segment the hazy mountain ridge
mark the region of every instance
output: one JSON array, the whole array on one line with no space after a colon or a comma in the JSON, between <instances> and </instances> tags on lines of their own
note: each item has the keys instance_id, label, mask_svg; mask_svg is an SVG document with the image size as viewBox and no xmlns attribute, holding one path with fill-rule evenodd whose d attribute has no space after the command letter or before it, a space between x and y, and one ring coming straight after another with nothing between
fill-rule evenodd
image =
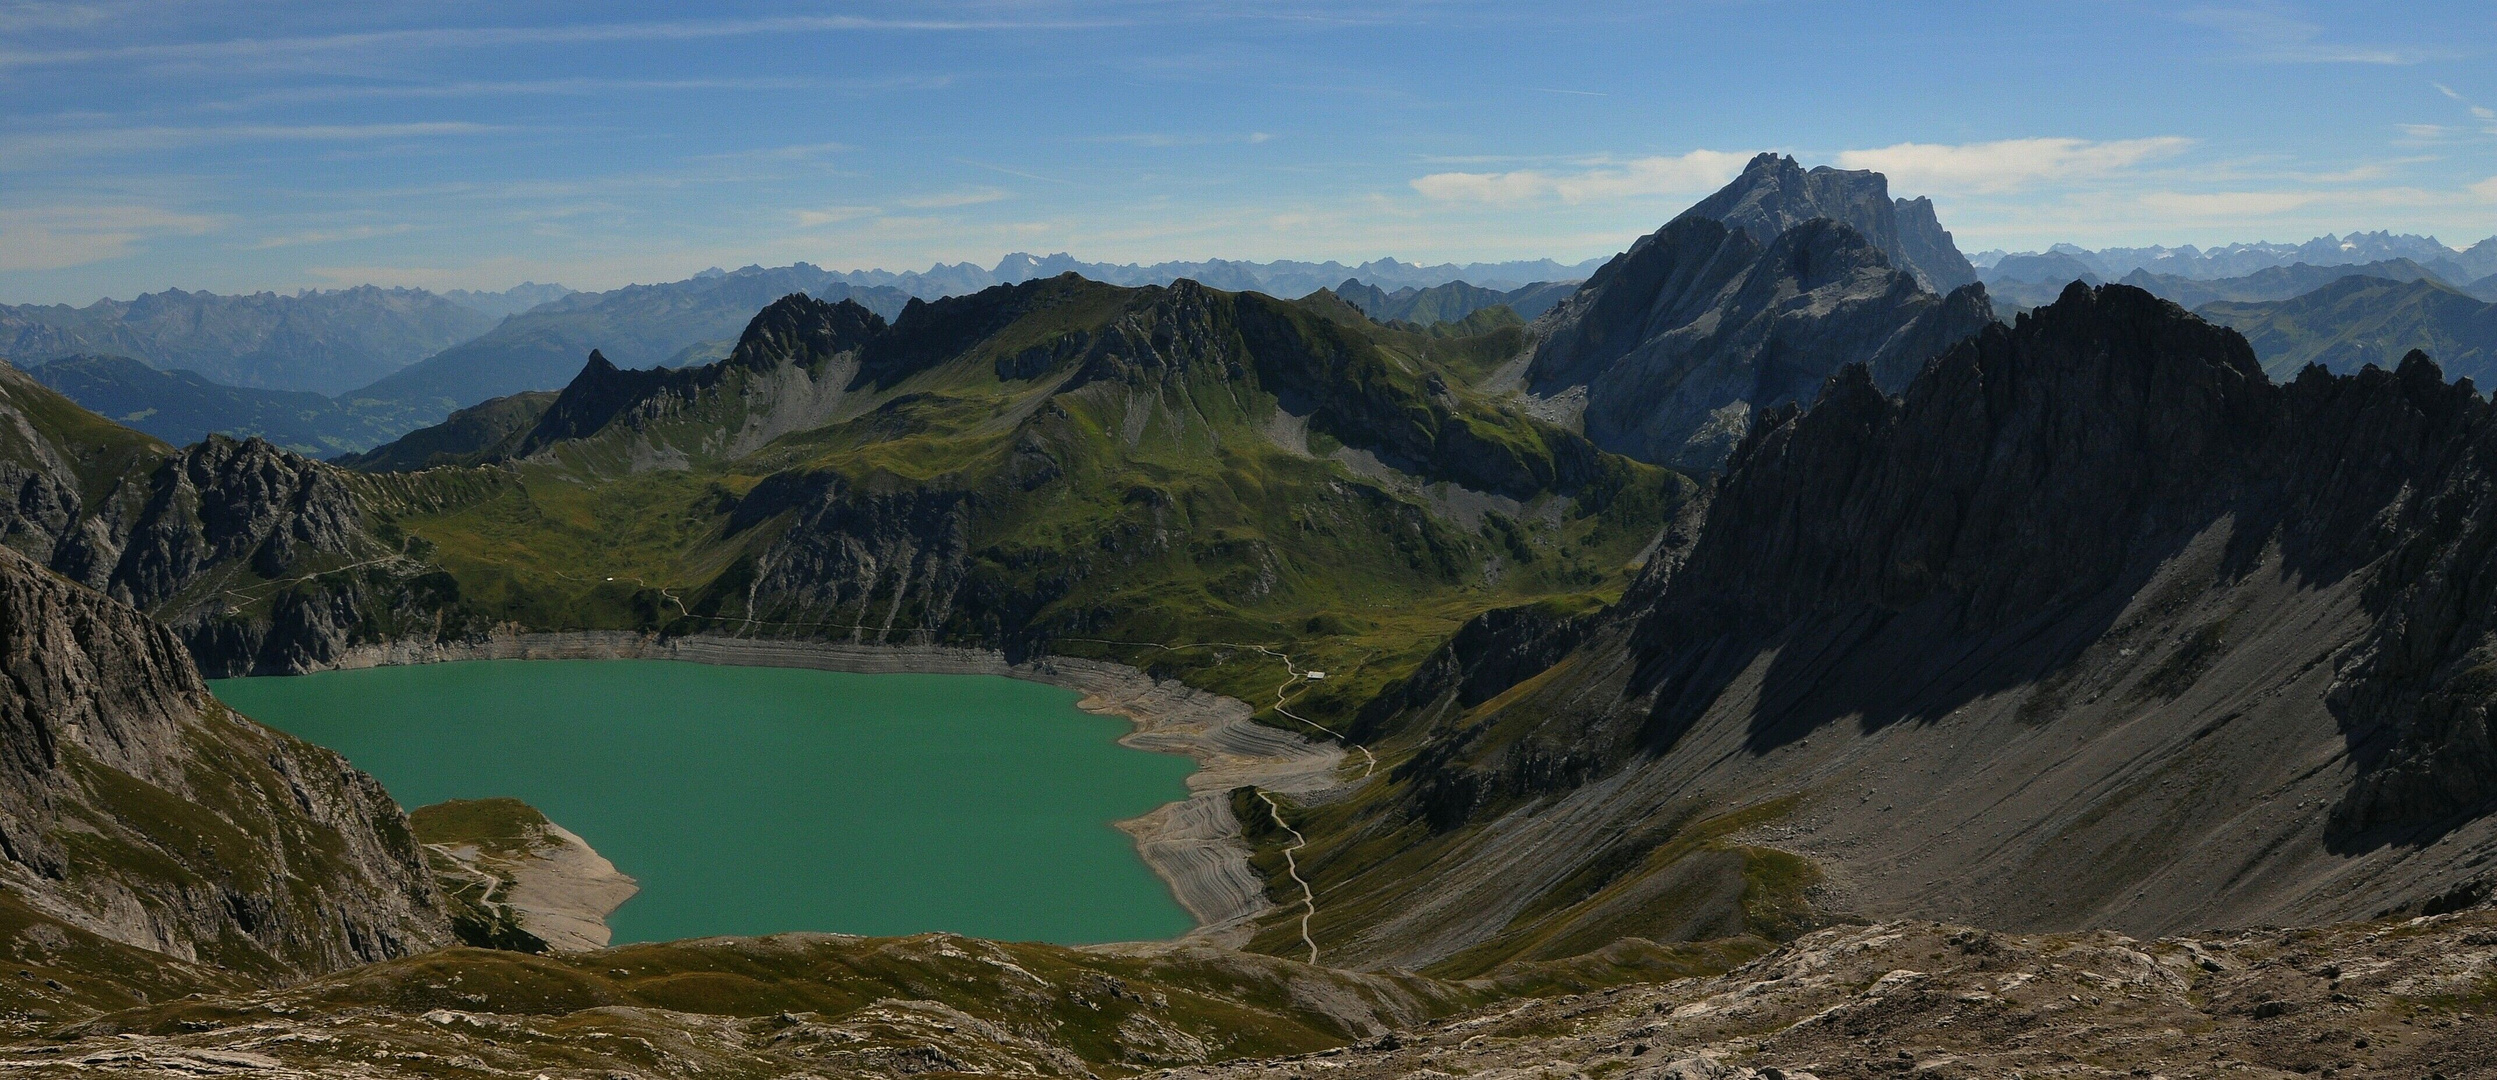
<instances>
[{"instance_id":1,"label":"hazy mountain ridge","mask_svg":"<svg viewBox=\"0 0 2497 1080\"><path fill-rule=\"evenodd\" d=\"M2414 349L2436 357L2447 373L2483 384L2497 383L2497 305L2474 298L2433 279L2396 280L2384 277L2351 276L2288 299L2265 302L2214 302L2194 309L2199 316L2240 330L2252 345L2267 371L2276 378L2288 378L2309 362L2337 373L2351 373L2368 364L2391 368Z\"/></svg>"},{"instance_id":2,"label":"hazy mountain ridge","mask_svg":"<svg viewBox=\"0 0 2497 1080\"><path fill-rule=\"evenodd\" d=\"M2194 246L2088 249L2070 244L2056 244L2044 252L2014 253L1996 250L1972 256L1972 263L1988 270L2014 259L2061 256L2072 259L2102 280L2115 280L2138 270L2199 280L2239 277L2269 268L2303 263L2319 266L2359 264L2406 258L2417 262L2449 281L2462 282L2497 273L2497 235L2462 249L2451 248L2435 238L2382 231L2326 235L2298 244L2262 242L2232 244L2205 249Z\"/></svg>"},{"instance_id":3,"label":"hazy mountain ridge","mask_svg":"<svg viewBox=\"0 0 2497 1080\"><path fill-rule=\"evenodd\" d=\"M374 445L400 435L399 426L313 392L250 389L215 383L193 372L158 370L128 357L77 355L55 359L27 373L85 407L118 422L177 445L197 442L213 432L257 436L296 453L324 456Z\"/></svg>"},{"instance_id":4,"label":"hazy mountain ridge","mask_svg":"<svg viewBox=\"0 0 2497 1080\"><path fill-rule=\"evenodd\" d=\"M419 289L362 287L287 295L268 293L229 296L173 289L127 301L101 300L80 309L61 305L0 306L0 356L26 366L66 354L128 355L163 369L187 369L229 386L335 394L363 384L488 330L493 317Z\"/></svg>"}]
</instances>

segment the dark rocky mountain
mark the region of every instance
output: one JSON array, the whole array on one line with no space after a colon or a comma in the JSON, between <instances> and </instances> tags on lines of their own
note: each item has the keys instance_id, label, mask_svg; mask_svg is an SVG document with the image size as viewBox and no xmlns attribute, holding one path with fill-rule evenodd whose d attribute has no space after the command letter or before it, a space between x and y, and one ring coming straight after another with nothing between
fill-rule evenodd
<instances>
[{"instance_id":1,"label":"dark rocky mountain","mask_svg":"<svg viewBox=\"0 0 2497 1080\"><path fill-rule=\"evenodd\" d=\"M78 353L132 356L160 369L194 371L215 382L238 387L336 394L367 383L491 328L493 317L419 289L362 287L287 295L265 293L232 296L174 290L142 295L131 301L101 300L80 309L61 305L0 306L0 356L24 366Z\"/></svg>"},{"instance_id":2,"label":"dark rocky mountain","mask_svg":"<svg viewBox=\"0 0 2497 1080\"><path fill-rule=\"evenodd\" d=\"M1786 231L1813 219L1837 220L1864 237L1883 253L1890 266L1909 272L1926 290L1944 294L1979 280L1977 274L1939 224L1929 198L1892 200L1883 174L1865 170L1841 170L1823 166L1806 171L1792 158L1764 152L1753 159L1738 179L1684 212L1682 217L1714 220L1748 233L1755 242L1765 246Z\"/></svg>"},{"instance_id":3,"label":"dark rocky mountain","mask_svg":"<svg viewBox=\"0 0 2497 1080\"><path fill-rule=\"evenodd\" d=\"M1473 286L1461 280L1427 288L1404 287L1391 292L1349 277L1329 291L1357 307L1367 316L1381 323L1403 322L1425 327L1461 321L1476 312L1494 306L1507 306L1522 320L1533 320L1575 291L1578 281L1537 282L1504 291Z\"/></svg>"},{"instance_id":4,"label":"dark rocky mountain","mask_svg":"<svg viewBox=\"0 0 2497 1080\"><path fill-rule=\"evenodd\" d=\"M349 485L350 474L255 439L210 438L180 450L102 420L15 369L0 367L0 488L13 496L0 506L0 541L59 574L140 609L172 628L211 675L298 672L335 664L350 647L410 637L464 636L481 629L461 606L457 583L427 560L424 547L367 516Z\"/></svg>"},{"instance_id":5,"label":"dark rocky mountain","mask_svg":"<svg viewBox=\"0 0 2497 1080\"><path fill-rule=\"evenodd\" d=\"M774 270L757 268L663 284L630 286L606 292L572 294L510 317L484 335L442 351L392 375L342 396L350 404L367 409L394 408L413 412L428 424L459 408L515 393L560 389L577 370L582 356L596 348L628 366L658 365L697 343L734 337L754 312L782 295L802 291L835 300L850 298L895 315L910 296L890 287L858 288L836 281L830 273L804 263Z\"/></svg>"},{"instance_id":6,"label":"dark rocky mountain","mask_svg":"<svg viewBox=\"0 0 2497 1080\"><path fill-rule=\"evenodd\" d=\"M0 723L8 751L0 757L0 907L35 927L12 935L42 953L75 952L71 931L246 977L272 979L318 974L440 947L451 940L440 897L401 812L379 785L334 754L256 725L213 701L175 635L118 602L56 576L13 550L0 549Z\"/></svg>"},{"instance_id":7,"label":"dark rocky mountain","mask_svg":"<svg viewBox=\"0 0 2497 1080\"><path fill-rule=\"evenodd\" d=\"M2497 273L2491 275L2462 287L2461 291L2476 298L2497 303Z\"/></svg>"},{"instance_id":8,"label":"dark rocky mountain","mask_svg":"<svg viewBox=\"0 0 2497 1080\"><path fill-rule=\"evenodd\" d=\"M2431 278L2402 280L2352 276L2288 299L2257 303L2214 302L2195 309L2204 318L2236 328L2249 340L2268 373L2284 378L2311 363L2345 374L2370 364L2391 368L2414 349L2436 356L2446 371L2484 383L2497 377L2497 305L2476 299Z\"/></svg>"},{"instance_id":9,"label":"dark rocky mountain","mask_svg":"<svg viewBox=\"0 0 2497 1080\"><path fill-rule=\"evenodd\" d=\"M1868 207L1882 185L1824 171L1807 174L1765 159L1746 178L1635 244L1537 322L1523 385L1535 397L1582 401L1581 424L1598 445L1645 460L1694 469L1714 468L1742 438L1755 412L1810 396L1830 373L1846 363L1869 362L1883 386L1900 387L1928 358L1989 322L1993 316L1983 285L1962 285L1945 298L1925 290L1860 232L1832 218L1813 218L1765 240L1701 214L1702 209L1782 203L1769 195L1728 197L1790 173L1846 184Z\"/></svg>"},{"instance_id":10,"label":"dark rocky mountain","mask_svg":"<svg viewBox=\"0 0 2497 1080\"><path fill-rule=\"evenodd\" d=\"M1310 811L1298 866L1341 917L1319 937L1335 954L1461 973L1501 959L1557 957L1629 933L1663 940L1807 924L1834 911L1879 918L1912 911L2025 931L2112 927L2136 934L2219 924L2305 923L2467 907L2497 888L2497 749L2490 736L2497 577L2488 564L2497 518L2497 411L2422 356L2344 376L2309 367L2286 385L2269 381L2243 338L2129 286L2072 286L2059 302L1954 346L1893 397L1860 364L1840 372L1810 409L1774 409L1744 436L1699 523L1668 542L1621 604L1598 616L1485 622L1467 656L1444 652L1376 706L1354 734L1399 765L1362 811Z\"/></svg>"},{"instance_id":11,"label":"dark rocky mountain","mask_svg":"<svg viewBox=\"0 0 2497 1080\"><path fill-rule=\"evenodd\" d=\"M53 360L28 371L33 377L94 412L176 445L195 442L214 432L244 437L258 436L286 449L305 454L331 454L372 446L403 433L399 426L319 394L303 391L264 390L222 385L190 371L162 371L125 356L76 355Z\"/></svg>"}]
</instances>

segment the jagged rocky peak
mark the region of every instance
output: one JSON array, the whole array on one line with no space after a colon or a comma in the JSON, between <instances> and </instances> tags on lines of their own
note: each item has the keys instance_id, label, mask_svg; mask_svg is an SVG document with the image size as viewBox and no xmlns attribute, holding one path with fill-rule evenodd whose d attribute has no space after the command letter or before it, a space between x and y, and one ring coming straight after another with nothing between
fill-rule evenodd
<instances>
[{"instance_id":1,"label":"jagged rocky peak","mask_svg":"<svg viewBox=\"0 0 2497 1080\"><path fill-rule=\"evenodd\" d=\"M1978 280L1974 268L1957 250L1948 233L1942 230L1929 199L1892 200L1885 175L1870 170L1841 170L1822 165L1806 171L1792 158L1766 152L1755 157L1735 181L1684 212L1683 217L1710 218L1744 230L1764 245L1786 230L1818 217L1842 222L1870 239L1898 267L1911 272L1926 289L1943 294Z\"/></svg>"},{"instance_id":2,"label":"jagged rocky peak","mask_svg":"<svg viewBox=\"0 0 2497 1080\"><path fill-rule=\"evenodd\" d=\"M177 636L121 603L56 576L13 551L0 550L0 737L0 879L15 898L46 917L114 941L261 976L318 973L440 946L451 940L439 897L400 811L378 784L333 754L240 719L212 700Z\"/></svg>"},{"instance_id":3,"label":"jagged rocky peak","mask_svg":"<svg viewBox=\"0 0 2497 1080\"><path fill-rule=\"evenodd\" d=\"M888 328L884 318L849 298L832 304L801 293L793 293L764 308L747 324L728 361L756 368L785 364L812 366L843 353L857 351Z\"/></svg>"},{"instance_id":4,"label":"jagged rocky peak","mask_svg":"<svg viewBox=\"0 0 2497 1080\"><path fill-rule=\"evenodd\" d=\"M1583 397L1581 420L1586 434L1604 448L1656 463L1703 470L1720 464L1759 411L1808 398L1832 372L1849 363L1867 363L1884 389L1901 387L1927 359L1993 320L1982 286L1968 286L1939 297L1893 266L1871 238L1839 220L1813 217L1764 239L1710 216L1684 214L1606 265L1581 290L1539 320L1526 382L1533 394Z\"/></svg>"}]
</instances>

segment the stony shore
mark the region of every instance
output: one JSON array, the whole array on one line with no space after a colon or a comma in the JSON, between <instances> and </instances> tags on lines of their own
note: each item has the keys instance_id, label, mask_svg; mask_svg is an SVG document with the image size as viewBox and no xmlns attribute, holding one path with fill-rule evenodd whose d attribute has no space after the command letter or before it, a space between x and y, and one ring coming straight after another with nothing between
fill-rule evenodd
<instances>
[{"instance_id":1,"label":"stony shore","mask_svg":"<svg viewBox=\"0 0 2497 1080\"><path fill-rule=\"evenodd\" d=\"M1072 658L1045 658L1016 665L995 651L922 646L877 646L830 642L763 640L704 635L674 638L624 631L497 633L483 641L424 645L397 642L353 650L334 666L345 669L478 659L653 659L865 673L983 674L1018 678L1076 690L1083 710L1128 719L1136 728L1120 741L1136 749L1189 755L1200 766L1188 779L1190 797L1116 824L1133 837L1140 855L1200 925L1187 939L1231 946L1244 943L1255 919L1274 905L1248 861L1249 849L1227 794L1244 784L1307 797L1335 787L1344 749L1253 722L1249 705L1119 664Z\"/></svg>"}]
</instances>

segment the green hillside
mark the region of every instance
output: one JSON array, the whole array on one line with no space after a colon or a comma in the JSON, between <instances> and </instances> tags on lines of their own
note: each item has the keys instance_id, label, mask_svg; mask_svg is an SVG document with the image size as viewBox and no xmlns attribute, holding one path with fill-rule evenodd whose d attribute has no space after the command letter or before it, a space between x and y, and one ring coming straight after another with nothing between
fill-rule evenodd
<instances>
[{"instance_id":1,"label":"green hillside","mask_svg":"<svg viewBox=\"0 0 2497 1080\"><path fill-rule=\"evenodd\" d=\"M362 477L359 500L393 528L423 538L486 614L533 628L606 628L979 646L1125 660L1263 705L1274 702L1281 661L1238 649L1153 647L1219 642L1273 646L1334 675L1292 706L1311 718L1344 717L1477 611L1549 596L1611 596L1691 482L1618 457L1471 393L1458 373L1517 340L1514 326L1477 339L1394 331L1323 308L1193 285L1121 289L1068 276L911 306L892 325L859 307L790 296L756 317L731 358L699 369L622 371L597 360L534 421L473 458L500 463Z\"/></svg>"}]
</instances>

